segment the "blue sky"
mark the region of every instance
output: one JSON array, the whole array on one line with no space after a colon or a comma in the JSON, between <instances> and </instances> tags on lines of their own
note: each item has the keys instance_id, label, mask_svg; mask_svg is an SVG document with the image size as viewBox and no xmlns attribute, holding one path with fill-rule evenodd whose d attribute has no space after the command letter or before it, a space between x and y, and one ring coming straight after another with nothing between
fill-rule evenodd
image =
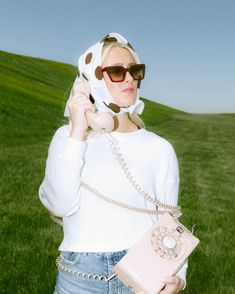
<instances>
[{"instance_id":1,"label":"blue sky","mask_svg":"<svg viewBox=\"0 0 235 294\"><path fill-rule=\"evenodd\" d=\"M235 112L235 0L141 0L120 0L116 1L108 0L20 0L0 0L0 49L25 55L45 58L64 62L76 65L79 57L83 52L109 32L118 32L128 39L137 52L142 62L146 63L147 69L146 78L142 84L141 95L146 98L184 111L197 113L228 112Z\"/></svg>"}]
</instances>

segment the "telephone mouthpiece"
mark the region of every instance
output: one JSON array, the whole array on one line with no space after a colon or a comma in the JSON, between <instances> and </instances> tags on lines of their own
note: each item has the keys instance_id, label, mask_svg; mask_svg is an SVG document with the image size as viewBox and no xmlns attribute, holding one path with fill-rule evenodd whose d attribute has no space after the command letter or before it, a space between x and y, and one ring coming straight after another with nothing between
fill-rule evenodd
<instances>
[{"instance_id":1,"label":"telephone mouthpiece","mask_svg":"<svg viewBox=\"0 0 235 294\"><path fill-rule=\"evenodd\" d=\"M92 128L93 129L98 132L102 132L103 130L107 132L111 132L114 128L114 121L112 116L110 113L104 112L95 113L91 111L87 111L86 114L86 116L88 123Z\"/></svg>"}]
</instances>

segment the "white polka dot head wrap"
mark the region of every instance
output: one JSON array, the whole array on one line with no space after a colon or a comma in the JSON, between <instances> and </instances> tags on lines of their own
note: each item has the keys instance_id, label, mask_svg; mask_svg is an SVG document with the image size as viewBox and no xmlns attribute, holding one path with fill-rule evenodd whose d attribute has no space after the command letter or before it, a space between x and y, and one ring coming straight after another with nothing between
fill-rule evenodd
<instances>
[{"instance_id":1,"label":"white polka dot head wrap","mask_svg":"<svg viewBox=\"0 0 235 294\"><path fill-rule=\"evenodd\" d=\"M101 62L102 50L105 42L115 42L127 45L132 49L134 48L130 44L124 37L117 33L110 33L97 43L86 50L84 54L80 56L78 63L79 74L76 78L75 83L86 80L89 84L91 91L90 100L95 104L96 108L99 112L107 112L113 115L122 114L127 112L131 114L136 113L141 114L144 108L144 103L139 98L139 85L136 94L136 99L134 104L127 107L120 107L114 103L114 101L107 87L103 78L103 73L101 67ZM68 106L68 102L67 102L64 114L67 118L69 115ZM140 62L138 56L137 57L138 64ZM71 98L71 93L69 98Z\"/></svg>"}]
</instances>

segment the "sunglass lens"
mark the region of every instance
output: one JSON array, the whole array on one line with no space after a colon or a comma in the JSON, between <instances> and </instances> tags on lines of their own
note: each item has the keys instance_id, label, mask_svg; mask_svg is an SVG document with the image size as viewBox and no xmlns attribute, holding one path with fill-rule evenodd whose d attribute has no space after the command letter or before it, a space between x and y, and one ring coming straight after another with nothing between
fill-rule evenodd
<instances>
[{"instance_id":1,"label":"sunglass lens","mask_svg":"<svg viewBox=\"0 0 235 294\"><path fill-rule=\"evenodd\" d=\"M110 67L108 71L108 73L112 81L122 81L124 77L124 68L121 66L113 66L115 67Z\"/></svg>"},{"instance_id":2,"label":"sunglass lens","mask_svg":"<svg viewBox=\"0 0 235 294\"><path fill-rule=\"evenodd\" d=\"M145 68L145 66L141 64L135 64L137 65L132 65L130 68L130 74L132 75L133 79L138 80L140 80L144 78Z\"/></svg>"}]
</instances>

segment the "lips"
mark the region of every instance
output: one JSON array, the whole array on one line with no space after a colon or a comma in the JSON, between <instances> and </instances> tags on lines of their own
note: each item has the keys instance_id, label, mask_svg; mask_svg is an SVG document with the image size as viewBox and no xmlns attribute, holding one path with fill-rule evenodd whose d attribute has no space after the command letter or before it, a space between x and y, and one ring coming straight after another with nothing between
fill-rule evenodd
<instances>
[{"instance_id":1,"label":"lips","mask_svg":"<svg viewBox=\"0 0 235 294\"><path fill-rule=\"evenodd\" d=\"M133 93L134 92L134 88L130 87L127 88L121 91L124 92L129 93Z\"/></svg>"}]
</instances>

